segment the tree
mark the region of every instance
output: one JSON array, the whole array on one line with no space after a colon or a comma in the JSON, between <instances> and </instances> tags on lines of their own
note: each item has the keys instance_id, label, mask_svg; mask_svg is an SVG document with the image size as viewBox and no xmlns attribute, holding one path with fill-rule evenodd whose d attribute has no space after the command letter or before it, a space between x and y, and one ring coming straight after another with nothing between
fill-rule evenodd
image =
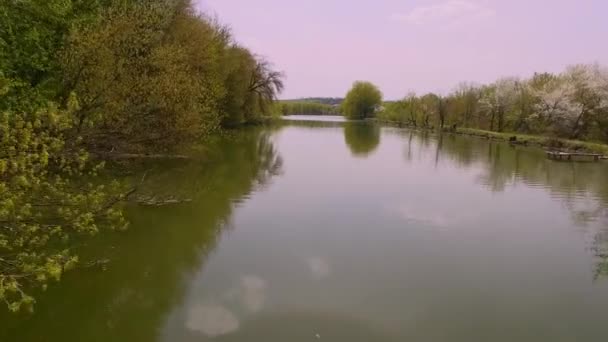
<instances>
[{"instance_id":1,"label":"tree","mask_svg":"<svg viewBox=\"0 0 608 342\"><path fill-rule=\"evenodd\" d=\"M574 90L563 80L555 77L546 79L541 82L533 83L533 94L538 100L534 108L535 112L531 118L536 122L540 129L545 129L551 126L557 134L562 130L561 126L564 118L570 117L576 109L572 108L569 99Z\"/></svg>"},{"instance_id":2,"label":"tree","mask_svg":"<svg viewBox=\"0 0 608 342\"><path fill-rule=\"evenodd\" d=\"M383 109L379 111L377 115L379 119L399 123L397 124L403 125L412 124L412 120L411 115L417 114L410 104L409 100L407 97L397 101L386 102Z\"/></svg>"},{"instance_id":3,"label":"tree","mask_svg":"<svg viewBox=\"0 0 608 342\"><path fill-rule=\"evenodd\" d=\"M277 98L278 94L284 89L283 78L283 73L272 69L272 64L263 58L259 57L255 59L253 72L251 74L248 89L248 97L246 117L251 121L255 120L257 115L268 113L271 109L271 106Z\"/></svg>"},{"instance_id":4,"label":"tree","mask_svg":"<svg viewBox=\"0 0 608 342\"><path fill-rule=\"evenodd\" d=\"M516 94L513 109L515 116L512 129L517 132L531 132L530 122L530 118L534 111L534 106L537 101L528 82L518 82L516 89Z\"/></svg>"},{"instance_id":5,"label":"tree","mask_svg":"<svg viewBox=\"0 0 608 342\"><path fill-rule=\"evenodd\" d=\"M220 125L219 100L225 93L220 62L228 37L225 31L213 22L197 15L194 10L180 2L162 1L147 2L113 6L104 11L101 19L92 25L83 25L74 30L60 56L64 93L76 93L80 100L80 107L76 112L76 133L86 136L85 140L92 148L110 150L122 150L150 148L163 149L189 141L214 130Z\"/></svg>"},{"instance_id":6,"label":"tree","mask_svg":"<svg viewBox=\"0 0 608 342\"><path fill-rule=\"evenodd\" d=\"M235 45L228 28L194 10L191 0L8 0L0 2L0 143L0 299L13 311L33 306L32 290L45 287L50 280L57 280L79 260L74 251L76 242L107 228L125 228L127 223L123 218L120 204L131 191L127 191L116 182L102 182L97 176L104 163L88 157L90 152L167 150L208 135L219 128L225 115L242 112L246 121L273 108L272 103L283 86L281 74L272 69L270 63Z\"/></svg>"},{"instance_id":7,"label":"tree","mask_svg":"<svg viewBox=\"0 0 608 342\"><path fill-rule=\"evenodd\" d=\"M31 309L35 299L30 294L33 288L45 288L50 280L59 280L63 272L72 268L78 260L71 248L74 240L96 234L100 229L112 227L121 228L126 226L122 213L115 205L124 198L115 185L94 185L82 177L93 178L102 166L90 163L86 152L63 139L63 134L71 125L70 111L59 110L56 105L50 104L31 114L22 114L6 111L0 114L0 300L7 304L9 310Z\"/></svg>"},{"instance_id":8,"label":"tree","mask_svg":"<svg viewBox=\"0 0 608 342\"><path fill-rule=\"evenodd\" d=\"M376 86L369 82L357 81L353 85L351 89L347 94L343 103L343 111L345 116L351 119L363 119L375 116L377 110L382 103L382 94Z\"/></svg>"},{"instance_id":9,"label":"tree","mask_svg":"<svg viewBox=\"0 0 608 342\"><path fill-rule=\"evenodd\" d=\"M489 115L489 129L501 132L505 129L506 114L511 110L515 102L517 92L518 80L514 78L504 78L497 81L491 86L486 88L481 101L481 104Z\"/></svg>"},{"instance_id":10,"label":"tree","mask_svg":"<svg viewBox=\"0 0 608 342\"><path fill-rule=\"evenodd\" d=\"M235 45L227 50L225 61L227 71L225 83L226 91L223 101L223 116L222 125L227 126L232 126L244 123L257 121L262 116L271 114L279 93L283 90L283 73L274 70L268 61L260 57L255 57L249 50Z\"/></svg>"},{"instance_id":11,"label":"tree","mask_svg":"<svg viewBox=\"0 0 608 342\"><path fill-rule=\"evenodd\" d=\"M578 65L570 67L558 77L551 78L540 84L534 86L534 94L539 100L535 108L536 112L534 116L550 127L556 135L574 139L584 138L592 131L593 125L597 124L600 136L605 137L605 121L608 114L608 72L597 65Z\"/></svg>"},{"instance_id":12,"label":"tree","mask_svg":"<svg viewBox=\"0 0 608 342\"><path fill-rule=\"evenodd\" d=\"M226 51L225 62L226 77L225 82L226 92L222 100L222 126L232 126L240 124L245 121L245 113L251 109L246 108L249 95L249 83L252 77L255 66L255 61L252 55L247 49L237 46L233 46Z\"/></svg>"},{"instance_id":13,"label":"tree","mask_svg":"<svg viewBox=\"0 0 608 342\"><path fill-rule=\"evenodd\" d=\"M473 122L473 118L476 114L478 110L481 94L478 87L470 83L462 82L464 83L459 84L457 88L450 97L453 99L453 104L455 107L457 116L461 117L460 121L463 126L468 127Z\"/></svg>"},{"instance_id":14,"label":"tree","mask_svg":"<svg viewBox=\"0 0 608 342\"><path fill-rule=\"evenodd\" d=\"M437 112L438 116L439 128L441 130L444 128L445 124L448 114L449 99L445 98L441 96L438 96L437 103Z\"/></svg>"},{"instance_id":15,"label":"tree","mask_svg":"<svg viewBox=\"0 0 608 342\"><path fill-rule=\"evenodd\" d=\"M570 103L570 110L566 115L565 119L569 129L569 138L574 139L585 138L591 129L591 125L595 122L597 118L605 117L608 107L607 99L608 93L608 70L596 65L577 65L568 67L566 71L562 76L571 89L568 99Z\"/></svg>"},{"instance_id":16,"label":"tree","mask_svg":"<svg viewBox=\"0 0 608 342\"><path fill-rule=\"evenodd\" d=\"M430 93L423 96L420 100L420 107L422 118L422 123L425 128L432 128L431 119L438 111L439 105L439 96L432 93Z\"/></svg>"},{"instance_id":17,"label":"tree","mask_svg":"<svg viewBox=\"0 0 608 342\"><path fill-rule=\"evenodd\" d=\"M410 92L404 99L403 101L405 102L409 116L408 120L410 125L414 127L417 127L418 123L418 99L415 93L414 92Z\"/></svg>"},{"instance_id":18,"label":"tree","mask_svg":"<svg viewBox=\"0 0 608 342\"><path fill-rule=\"evenodd\" d=\"M71 27L78 22L85 23L93 20L101 8L100 1L76 0L2 0L0 4L0 76L12 80L12 85L4 95L0 105L0 110L14 109L18 108L27 111L37 110L40 105L44 105L45 100L56 95L59 90L57 86L58 64L56 58L57 52L63 45Z\"/></svg>"}]
</instances>

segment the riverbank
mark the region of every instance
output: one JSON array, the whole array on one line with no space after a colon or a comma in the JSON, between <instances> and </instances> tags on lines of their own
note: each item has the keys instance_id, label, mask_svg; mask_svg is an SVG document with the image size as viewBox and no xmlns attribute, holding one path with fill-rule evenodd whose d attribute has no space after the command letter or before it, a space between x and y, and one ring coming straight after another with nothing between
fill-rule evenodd
<instances>
[{"instance_id":1,"label":"riverbank","mask_svg":"<svg viewBox=\"0 0 608 342\"><path fill-rule=\"evenodd\" d=\"M467 128L457 128L454 133L458 134L483 137L483 138L506 141L516 144L529 145L543 147L543 148L567 151L574 151L600 153L608 156L608 145L604 144L584 141L564 139L542 136L500 132L496 132Z\"/></svg>"},{"instance_id":2,"label":"riverbank","mask_svg":"<svg viewBox=\"0 0 608 342\"><path fill-rule=\"evenodd\" d=\"M443 132L447 133L471 136L500 141L505 141L516 145L535 146L553 150L598 153L608 155L608 145L600 143L584 141L564 139L537 135L531 135L508 132L498 132L469 128L444 128ZM434 130L424 128L408 126L398 122L375 119L371 120L380 123L398 127L414 128L424 130Z\"/></svg>"}]
</instances>

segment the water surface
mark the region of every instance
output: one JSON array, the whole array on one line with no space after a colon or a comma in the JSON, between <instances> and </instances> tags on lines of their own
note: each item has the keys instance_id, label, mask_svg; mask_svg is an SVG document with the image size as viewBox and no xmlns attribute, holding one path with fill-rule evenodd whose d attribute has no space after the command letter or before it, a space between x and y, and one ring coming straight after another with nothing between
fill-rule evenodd
<instances>
[{"instance_id":1,"label":"water surface","mask_svg":"<svg viewBox=\"0 0 608 342\"><path fill-rule=\"evenodd\" d=\"M546 160L542 151L473 138L381 127L359 122L303 122L297 119L279 127L238 131L211 141L204 160L166 162L152 166L145 191L156 196L180 196L193 202L161 208L131 206L128 213L133 225L128 232L107 234L88 245L84 257L109 259L102 269L95 267L71 273L62 282L40 295L34 315L1 316L0 341L315 341L607 341L608 269L605 258L608 238L608 165L604 163L566 163Z\"/></svg>"}]
</instances>

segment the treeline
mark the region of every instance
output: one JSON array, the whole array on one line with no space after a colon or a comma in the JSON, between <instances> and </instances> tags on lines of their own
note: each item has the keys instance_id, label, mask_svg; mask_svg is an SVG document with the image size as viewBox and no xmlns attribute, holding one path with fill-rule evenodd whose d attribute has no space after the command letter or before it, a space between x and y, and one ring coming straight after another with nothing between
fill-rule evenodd
<instances>
[{"instance_id":1,"label":"treeline","mask_svg":"<svg viewBox=\"0 0 608 342\"><path fill-rule=\"evenodd\" d=\"M324 97L309 97L305 98L300 98L296 99L284 100L284 102L308 102L319 103L329 105L339 105L343 102L344 98Z\"/></svg>"},{"instance_id":2,"label":"treeline","mask_svg":"<svg viewBox=\"0 0 608 342\"><path fill-rule=\"evenodd\" d=\"M62 273L76 264L78 260L71 249L75 240L94 234L104 227L126 227L119 205L131 191L115 185L93 185L92 177L97 175L104 163L90 159L91 154L99 155L166 150L203 138L222 127L257 121L272 112L274 100L283 87L282 74L272 69L270 63L235 43L228 27L196 11L191 0L5 0L0 3L0 299L13 311L31 307L34 299L27 294L32 287L45 286L50 279L59 279Z\"/></svg>"},{"instance_id":3,"label":"treeline","mask_svg":"<svg viewBox=\"0 0 608 342\"><path fill-rule=\"evenodd\" d=\"M570 66L561 74L538 73L529 79L503 78L489 85L460 84L453 92L446 96L431 93L421 96L409 94L401 100L385 104L377 114L379 119L416 127L430 128L465 127L500 132L512 132L543 135L561 138L604 142L608 144L608 69L596 64Z\"/></svg>"},{"instance_id":4,"label":"treeline","mask_svg":"<svg viewBox=\"0 0 608 342\"><path fill-rule=\"evenodd\" d=\"M277 111L282 115L298 115L296 114L305 115L341 115L341 109L339 105L333 105L316 102L308 101L281 101L276 103Z\"/></svg>"}]
</instances>

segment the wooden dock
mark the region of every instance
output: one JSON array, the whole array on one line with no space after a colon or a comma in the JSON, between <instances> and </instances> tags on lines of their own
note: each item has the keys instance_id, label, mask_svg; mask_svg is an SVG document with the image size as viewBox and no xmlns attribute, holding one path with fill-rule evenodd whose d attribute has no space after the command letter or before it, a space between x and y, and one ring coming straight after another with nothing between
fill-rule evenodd
<instances>
[{"instance_id":1,"label":"wooden dock","mask_svg":"<svg viewBox=\"0 0 608 342\"><path fill-rule=\"evenodd\" d=\"M546 151L546 154L549 159L567 161L586 160L599 161L602 159L606 159L605 155L593 153L566 152L556 151Z\"/></svg>"}]
</instances>

